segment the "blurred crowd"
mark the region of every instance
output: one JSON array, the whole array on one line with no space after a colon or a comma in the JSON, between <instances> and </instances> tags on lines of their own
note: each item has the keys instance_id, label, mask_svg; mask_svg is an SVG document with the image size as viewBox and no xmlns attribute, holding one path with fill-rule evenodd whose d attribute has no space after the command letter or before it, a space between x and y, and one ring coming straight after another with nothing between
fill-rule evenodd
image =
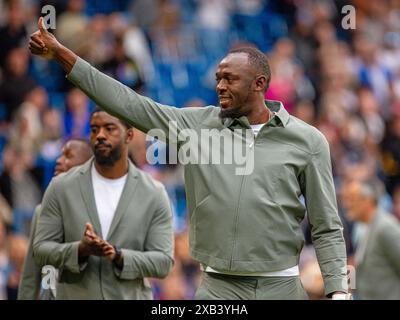
<instances>
[{"instance_id":1,"label":"blurred crowd","mask_svg":"<svg viewBox=\"0 0 400 320\"><path fill-rule=\"evenodd\" d=\"M133 89L162 103L182 107L199 107L217 103L214 75L216 65L230 48L255 45L268 55L273 78L266 97L282 101L289 112L322 131L329 141L340 216L343 222L348 256L350 265L364 225L348 220L343 203L344 190L351 181L377 178L383 186L379 201L380 208L400 219L400 58L400 1L393 0L345 1L335 0L120 0L116 1L76 0L1 0L0 5L0 279L0 299L15 299L26 248L32 214L53 175L55 161L64 142L71 137L88 138L90 112L96 106L82 92L71 85L58 65L29 55L27 48L29 34L36 30L37 19L44 5L51 4L56 8L56 28L53 32L61 42L98 68ZM136 131L130 154L137 166L165 184L174 209L175 251L176 262L170 275L165 280L153 280L155 299L191 299L200 277L199 266L188 256L187 217L182 166L176 165L150 165L146 158L147 142L143 133ZM323 283L311 244L306 218L303 223L306 242L300 263L302 281L312 299L323 299ZM356 29L344 29L342 7L350 2L356 9Z\"/></svg>"}]
</instances>

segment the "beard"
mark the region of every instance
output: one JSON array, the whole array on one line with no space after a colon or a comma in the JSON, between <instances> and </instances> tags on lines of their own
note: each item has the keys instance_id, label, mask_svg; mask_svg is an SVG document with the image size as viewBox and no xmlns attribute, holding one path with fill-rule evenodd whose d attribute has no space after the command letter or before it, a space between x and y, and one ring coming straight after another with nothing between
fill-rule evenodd
<instances>
[{"instance_id":1,"label":"beard","mask_svg":"<svg viewBox=\"0 0 400 320\"><path fill-rule=\"evenodd\" d=\"M97 146L95 146L94 151L95 160L99 165L111 167L120 159L121 159L122 154L122 150L121 145L119 145L112 149L110 149L109 153L105 152L103 151L105 150L100 150L97 148L99 145L103 145L105 144L100 144Z\"/></svg>"},{"instance_id":2,"label":"beard","mask_svg":"<svg viewBox=\"0 0 400 320\"><path fill-rule=\"evenodd\" d=\"M219 116L221 119L230 118L240 118L242 115L239 108L233 108L223 109L221 108L219 115Z\"/></svg>"},{"instance_id":3,"label":"beard","mask_svg":"<svg viewBox=\"0 0 400 320\"><path fill-rule=\"evenodd\" d=\"M226 109L220 109L219 117L222 119L229 118L236 119L234 118L239 118L243 116L247 116L248 112L244 112L242 108L239 106L235 107L230 107Z\"/></svg>"},{"instance_id":4,"label":"beard","mask_svg":"<svg viewBox=\"0 0 400 320\"><path fill-rule=\"evenodd\" d=\"M242 99L233 99L231 100L231 104L229 107L223 108L221 106L219 116L222 119L229 118L236 119L234 118L239 118L243 116L247 116L250 112L250 111L245 109L247 108L245 107L249 100L249 96L250 92L250 87L246 90L248 91L247 96Z\"/></svg>"}]
</instances>

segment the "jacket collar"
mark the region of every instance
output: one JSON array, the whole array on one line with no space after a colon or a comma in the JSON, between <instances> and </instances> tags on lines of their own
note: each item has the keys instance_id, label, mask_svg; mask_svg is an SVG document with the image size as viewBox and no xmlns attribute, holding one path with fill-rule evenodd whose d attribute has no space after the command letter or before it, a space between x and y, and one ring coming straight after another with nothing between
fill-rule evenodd
<instances>
[{"instance_id":1,"label":"jacket collar","mask_svg":"<svg viewBox=\"0 0 400 320\"><path fill-rule=\"evenodd\" d=\"M127 209L128 205L133 198L134 193L138 180L138 175L139 171L129 159L128 170L128 176L113 218L108 235L102 235L100 222L95 201L93 186L92 181L91 168L95 159L93 157L80 167L80 183L79 183L82 195L86 206L87 212L96 233L96 234L101 235L103 239L109 239L115 231L116 228L123 215Z\"/></svg>"},{"instance_id":2,"label":"jacket collar","mask_svg":"<svg viewBox=\"0 0 400 320\"><path fill-rule=\"evenodd\" d=\"M283 102L272 100L265 100L265 104L270 110L271 111L275 113L275 119L272 119L273 122L270 124L273 126L281 126L286 127L286 126L289 121L290 116L289 114L284 107L282 103ZM239 118L227 118L223 120L224 126L226 127L230 127L234 124L237 123L243 127L245 127L250 128L250 124L246 116L243 116ZM278 121L273 121L276 119Z\"/></svg>"}]
</instances>

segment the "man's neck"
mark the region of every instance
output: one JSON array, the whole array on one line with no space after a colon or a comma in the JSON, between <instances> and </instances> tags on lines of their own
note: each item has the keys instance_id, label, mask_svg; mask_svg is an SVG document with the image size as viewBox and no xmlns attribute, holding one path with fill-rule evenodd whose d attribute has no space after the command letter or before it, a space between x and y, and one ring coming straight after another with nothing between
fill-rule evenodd
<instances>
[{"instance_id":1,"label":"man's neck","mask_svg":"<svg viewBox=\"0 0 400 320\"><path fill-rule=\"evenodd\" d=\"M128 170L128 161L125 157L121 157L121 159L117 161L114 165L110 166L101 165L96 162L96 159L94 162L95 168L98 173L105 178L110 179L117 179L122 177L127 174Z\"/></svg>"},{"instance_id":2,"label":"man's neck","mask_svg":"<svg viewBox=\"0 0 400 320\"><path fill-rule=\"evenodd\" d=\"M272 115L272 113L269 109L265 104L263 101L263 104L258 107L253 109L253 110L247 117L250 124L251 125L262 124L267 123L270 119Z\"/></svg>"}]
</instances>

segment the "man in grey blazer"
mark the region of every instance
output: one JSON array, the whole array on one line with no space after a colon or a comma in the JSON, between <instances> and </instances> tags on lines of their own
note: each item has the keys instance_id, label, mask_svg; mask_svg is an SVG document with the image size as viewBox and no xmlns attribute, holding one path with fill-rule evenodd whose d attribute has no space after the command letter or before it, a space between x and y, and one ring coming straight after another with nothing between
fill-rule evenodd
<instances>
[{"instance_id":1,"label":"man in grey blazer","mask_svg":"<svg viewBox=\"0 0 400 320\"><path fill-rule=\"evenodd\" d=\"M128 145L134 135L130 126L97 108L92 114L90 120L91 133L90 142L95 156L83 165L72 169L54 178L45 193L33 245L35 261L40 265L50 264L59 269L59 282L57 286L57 299L152 299L152 289L146 277L165 277L169 272L173 263L173 243L172 218L169 201L164 186L136 168L128 158Z\"/></svg>"},{"instance_id":2,"label":"man in grey blazer","mask_svg":"<svg viewBox=\"0 0 400 320\"><path fill-rule=\"evenodd\" d=\"M42 276L42 267L35 263L33 255L33 237L35 233L38 219L40 212L41 205L38 205L35 209L34 213L32 217L28 250L25 258L23 270L18 291L18 300L35 300L39 298L40 291ZM63 146L61 155L56 159L55 176L67 171L73 167L80 165L89 160L93 154L90 145L86 140L78 139L71 139ZM50 288L43 291L40 297L42 299L48 300L53 298L53 292Z\"/></svg>"},{"instance_id":3,"label":"man in grey blazer","mask_svg":"<svg viewBox=\"0 0 400 320\"><path fill-rule=\"evenodd\" d=\"M400 300L400 224L391 214L384 212L380 212L377 206L377 202L379 198L379 184L375 181L353 181L345 186L345 204L347 211L346 213L349 219L355 221L367 224L367 230L358 245L355 256L356 275L356 296L360 299L382 299L386 300L393 299Z\"/></svg>"}]
</instances>

